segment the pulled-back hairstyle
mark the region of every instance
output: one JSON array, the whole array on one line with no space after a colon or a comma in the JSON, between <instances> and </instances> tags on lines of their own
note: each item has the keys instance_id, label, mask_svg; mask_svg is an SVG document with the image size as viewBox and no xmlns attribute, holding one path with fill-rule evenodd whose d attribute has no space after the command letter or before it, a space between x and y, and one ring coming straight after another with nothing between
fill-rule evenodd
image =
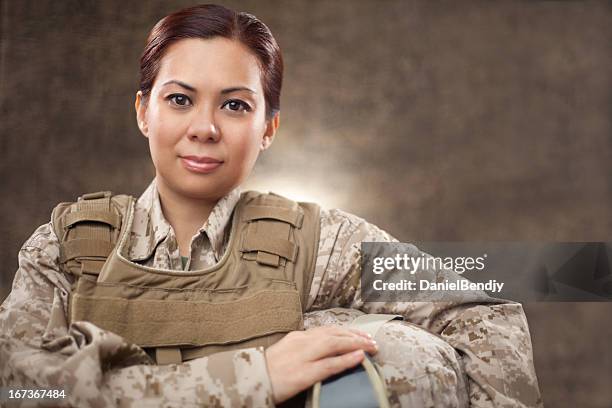
<instances>
[{"instance_id":1,"label":"pulled-back hairstyle","mask_svg":"<svg viewBox=\"0 0 612 408\"><path fill-rule=\"evenodd\" d=\"M177 11L161 19L152 29L147 39L145 47L140 59L140 90L143 95L144 103L147 103L150 93L159 70L166 49L173 43L181 39L190 38L197 38L208 39L216 37L221 37L238 40L243 44L257 57L261 71L261 79L266 105L266 119L272 118L280 109L280 93L282 85L283 69L283 62L281 52L277 43L268 27L254 16L245 12L236 12L223 6L211 4L202 4Z\"/></svg>"}]
</instances>

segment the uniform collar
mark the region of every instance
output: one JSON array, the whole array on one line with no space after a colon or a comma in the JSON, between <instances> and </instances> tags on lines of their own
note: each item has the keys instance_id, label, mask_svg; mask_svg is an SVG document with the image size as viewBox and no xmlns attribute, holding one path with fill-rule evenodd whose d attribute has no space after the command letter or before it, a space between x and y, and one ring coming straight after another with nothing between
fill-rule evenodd
<instances>
[{"instance_id":1,"label":"uniform collar","mask_svg":"<svg viewBox=\"0 0 612 408\"><path fill-rule=\"evenodd\" d=\"M155 178L147 188L136 202L131 234L131 241L128 256L133 261L139 261L147 259L152 256L159 244L164 241L176 241L176 237L172 227L163 215ZM240 198L241 190L237 187L219 200L211 212L208 218L200 228L198 234L209 240L217 260L221 258L225 239L229 231L228 227L233 210ZM200 241L194 239L191 243Z\"/></svg>"},{"instance_id":2,"label":"uniform collar","mask_svg":"<svg viewBox=\"0 0 612 408\"><path fill-rule=\"evenodd\" d=\"M241 192L239 186L231 191L217 202L208 218L200 229L199 232L208 236L217 261L221 259L223 250L224 243L229 233L229 227L233 211L240 198Z\"/></svg>"}]
</instances>

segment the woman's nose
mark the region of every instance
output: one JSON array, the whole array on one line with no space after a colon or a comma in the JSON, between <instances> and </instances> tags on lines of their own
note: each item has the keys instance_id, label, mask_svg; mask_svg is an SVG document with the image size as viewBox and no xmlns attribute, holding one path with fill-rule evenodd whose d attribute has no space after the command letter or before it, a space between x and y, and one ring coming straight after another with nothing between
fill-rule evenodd
<instances>
[{"instance_id":1,"label":"woman's nose","mask_svg":"<svg viewBox=\"0 0 612 408\"><path fill-rule=\"evenodd\" d=\"M195 117L189 133L189 137L191 140L205 142L217 142L220 138L220 131L218 127L215 123L214 116L212 113L200 113L196 119Z\"/></svg>"}]
</instances>

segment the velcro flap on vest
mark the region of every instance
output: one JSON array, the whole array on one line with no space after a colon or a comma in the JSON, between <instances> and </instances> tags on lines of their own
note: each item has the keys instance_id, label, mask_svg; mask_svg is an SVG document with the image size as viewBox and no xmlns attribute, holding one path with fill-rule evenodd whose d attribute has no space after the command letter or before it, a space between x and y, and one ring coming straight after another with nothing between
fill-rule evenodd
<instances>
[{"instance_id":1,"label":"velcro flap on vest","mask_svg":"<svg viewBox=\"0 0 612 408\"><path fill-rule=\"evenodd\" d=\"M64 242L61 248L60 262L64 263L78 257L107 257L114 247L111 242L97 239L75 239Z\"/></svg>"},{"instance_id":2,"label":"velcro flap on vest","mask_svg":"<svg viewBox=\"0 0 612 408\"><path fill-rule=\"evenodd\" d=\"M277 267L280 263L280 257L277 255L261 251L258 251L256 256L256 260L258 263L270 266Z\"/></svg>"},{"instance_id":3,"label":"velcro flap on vest","mask_svg":"<svg viewBox=\"0 0 612 408\"><path fill-rule=\"evenodd\" d=\"M298 246L289 240L291 233L291 226L287 223L270 220L260 220L248 224L247 230L243 237L240 250L242 252L257 252L257 262L263 264L271 266L278 266L280 256L294 263L297 257Z\"/></svg>"},{"instance_id":4,"label":"velcro flap on vest","mask_svg":"<svg viewBox=\"0 0 612 408\"><path fill-rule=\"evenodd\" d=\"M128 299L109 297L82 296L75 292L73 299L71 321L87 320L95 323L102 328L113 332L142 347L185 346L201 346L219 344L229 344L274 333L282 333L300 329L303 324L299 292L295 290L263 290L249 297L229 302L178 301L162 300Z\"/></svg>"},{"instance_id":5,"label":"velcro flap on vest","mask_svg":"<svg viewBox=\"0 0 612 408\"><path fill-rule=\"evenodd\" d=\"M272 219L284 222L290 224L296 228L301 228L303 220L303 213L297 209L292 209L269 206L265 206L250 206L245 208L243 217L246 221L250 221L262 219Z\"/></svg>"},{"instance_id":6,"label":"velcro flap on vest","mask_svg":"<svg viewBox=\"0 0 612 408\"><path fill-rule=\"evenodd\" d=\"M271 254L284 257L284 258L294 262L297 256L298 249L296 245L287 239L282 239L269 236L262 234L247 234L243 242L241 252L258 251L262 251ZM258 261L260 259L258 253Z\"/></svg>"},{"instance_id":7,"label":"velcro flap on vest","mask_svg":"<svg viewBox=\"0 0 612 408\"><path fill-rule=\"evenodd\" d=\"M294 263L297 256L297 246L292 242L286 239L282 239L270 237L261 238L255 239L247 235L246 239L244 240L243 251L261 251L280 256Z\"/></svg>"},{"instance_id":8,"label":"velcro flap on vest","mask_svg":"<svg viewBox=\"0 0 612 408\"><path fill-rule=\"evenodd\" d=\"M102 269L106 259L92 260L94 259L84 259L80 261L81 269L80 268L81 275L85 274L94 275L98 275Z\"/></svg>"},{"instance_id":9,"label":"velcro flap on vest","mask_svg":"<svg viewBox=\"0 0 612 408\"><path fill-rule=\"evenodd\" d=\"M68 228L79 222L87 221L88 222L99 222L107 224L116 229L120 229L121 217L117 214L110 211L99 211L88 209L83 210L79 210L68 213L64 217L64 224L65 228Z\"/></svg>"}]
</instances>

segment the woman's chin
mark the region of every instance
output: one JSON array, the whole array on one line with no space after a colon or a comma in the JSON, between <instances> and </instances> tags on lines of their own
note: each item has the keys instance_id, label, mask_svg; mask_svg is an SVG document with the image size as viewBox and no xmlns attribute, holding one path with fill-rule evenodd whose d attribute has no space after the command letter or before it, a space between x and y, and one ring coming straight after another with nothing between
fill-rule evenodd
<instances>
[{"instance_id":1,"label":"woman's chin","mask_svg":"<svg viewBox=\"0 0 612 408\"><path fill-rule=\"evenodd\" d=\"M229 189L226 185L219 183L204 183L201 182L188 185L183 184L178 192L186 198L211 201L217 201L231 191L231 186Z\"/></svg>"}]
</instances>

